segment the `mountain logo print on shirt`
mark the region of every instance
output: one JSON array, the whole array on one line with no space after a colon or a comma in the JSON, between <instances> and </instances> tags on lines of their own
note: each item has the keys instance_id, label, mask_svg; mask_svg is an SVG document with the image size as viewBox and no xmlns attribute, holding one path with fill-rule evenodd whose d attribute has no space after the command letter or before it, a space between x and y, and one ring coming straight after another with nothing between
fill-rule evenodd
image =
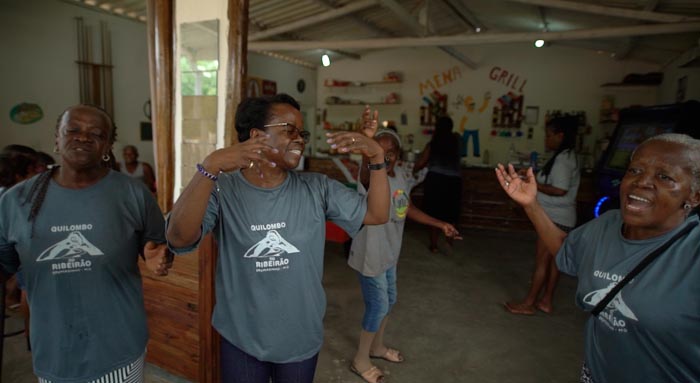
<instances>
[{"instance_id":1,"label":"mountain logo print on shirt","mask_svg":"<svg viewBox=\"0 0 700 383\"><path fill-rule=\"evenodd\" d=\"M620 291L619 293L609 302L604 311L599 314L599 319L608 325L611 329L623 332L626 332L626 323L623 318L619 318L615 315L616 311L624 317L635 321L639 321L634 313L624 301ZM608 294L617 283L611 283L605 288L590 292L583 297L583 302L594 307Z\"/></svg>"},{"instance_id":2,"label":"mountain logo print on shirt","mask_svg":"<svg viewBox=\"0 0 700 383\"><path fill-rule=\"evenodd\" d=\"M91 243L79 232L73 231L68 234L67 238L51 246L42 252L37 259L37 262L56 260L66 260L74 258L78 258L84 255L95 256L105 255L102 251Z\"/></svg>"},{"instance_id":3,"label":"mountain logo print on shirt","mask_svg":"<svg viewBox=\"0 0 700 383\"><path fill-rule=\"evenodd\" d=\"M243 257L245 258L277 257L285 253L298 253L299 251L296 247L283 238L276 230L269 230L264 238L247 250Z\"/></svg>"}]
</instances>

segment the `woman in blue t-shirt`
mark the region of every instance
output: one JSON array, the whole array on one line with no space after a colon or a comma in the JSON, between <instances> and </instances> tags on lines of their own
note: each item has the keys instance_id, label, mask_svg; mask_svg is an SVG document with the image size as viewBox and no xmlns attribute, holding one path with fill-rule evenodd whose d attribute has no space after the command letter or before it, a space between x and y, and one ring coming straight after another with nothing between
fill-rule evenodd
<instances>
[{"instance_id":1,"label":"woman in blue t-shirt","mask_svg":"<svg viewBox=\"0 0 700 383\"><path fill-rule=\"evenodd\" d=\"M109 381L118 382L143 382L143 362L148 335L138 260L141 253L149 270L164 276L171 265L165 244L163 216L154 198L144 185L110 169L111 152L116 136L116 128L110 116L97 106L79 105L68 109L59 116L56 128L56 151L60 157L60 165L51 168L15 186L0 197L0 277L14 273L21 267L31 312L31 345L34 371L41 383Z\"/></svg>"},{"instance_id":2,"label":"woman in blue t-shirt","mask_svg":"<svg viewBox=\"0 0 700 383\"><path fill-rule=\"evenodd\" d=\"M217 150L206 156L173 208L167 223L167 243L177 252L189 252L198 245L203 235L212 232L217 243L216 303L212 317L212 325L221 335L221 380L225 382L312 382L319 352L323 342L323 319L326 303L322 282L326 220L334 221L352 236L365 224L382 224L388 220L389 190L383 149L376 141L358 132L328 133L328 143L339 152L363 154L369 158L371 185L366 198L337 181L320 174L295 172L310 134L305 130L299 104L291 96L281 94L247 99L240 103L236 112L236 127L239 143ZM377 127L377 115L366 108L363 115L364 128L373 132Z\"/></svg>"},{"instance_id":3,"label":"woman in blue t-shirt","mask_svg":"<svg viewBox=\"0 0 700 383\"><path fill-rule=\"evenodd\" d=\"M538 203L536 178L530 168L524 181L510 165L507 170L500 164L496 170L497 178L510 197L523 206L549 252L557 255L556 262L560 270L578 278L576 302L584 311L592 313L585 327L585 357L580 382L592 383L621 382L700 382L700 307L698 303L700 288L700 232L698 216L692 213L700 204L700 141L683 134L663 134L648 139L636 148L620 185L620 209L610 211L568 233L558 228ZM643 268L612 297L606 298L610 291L624 281L641 264ZM644 261L659 250L659 256L649 263Z\"/></svg>"}]
</instances>

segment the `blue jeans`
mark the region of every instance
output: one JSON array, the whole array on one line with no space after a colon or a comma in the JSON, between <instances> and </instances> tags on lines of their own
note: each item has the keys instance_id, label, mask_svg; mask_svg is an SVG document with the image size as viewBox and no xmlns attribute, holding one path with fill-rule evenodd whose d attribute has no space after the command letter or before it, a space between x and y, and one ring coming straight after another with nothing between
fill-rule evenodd
<instances>
[{"instance_id":1,"label":"blue jeans","mask_svg":"<svg viewBox=\"0 0 700 383\"><path fill-rule=\"evenodd\" d=\"M235 346L222 337L221 340L220 361L221 369L221 382L230 383L279 383L313 383L314 376L318 357L318 354L308 359L299 362L281 363L263 362L246 353Z\"/></svg>"},{"instance_id":2,"label":"blue jeans","mask_svg":"<svg viewBox=\"0 0 700 383\"><path fill-rule=\"evenodd\" d=\"M460 147L460 153L462 157L467 156L468 152L467 148L469 139L469 137L472 137L473 143L473 157L480 157L479 130L465 130L461 136Z\"/></svg>"},{"instance_id":3,"label":"blue jeans","mask_svg":"<svg viewBox=\"0 0 700 383\"><path fill-rule=\"evenodd\" d=\"M384 317L388 314L395 303L397 298L396 275L396 265L378 276L372 277L368 277L358 273L365 306L365 311L362 323L362 328L368 332L377 332Z\"/></svg>"}]
</instances>

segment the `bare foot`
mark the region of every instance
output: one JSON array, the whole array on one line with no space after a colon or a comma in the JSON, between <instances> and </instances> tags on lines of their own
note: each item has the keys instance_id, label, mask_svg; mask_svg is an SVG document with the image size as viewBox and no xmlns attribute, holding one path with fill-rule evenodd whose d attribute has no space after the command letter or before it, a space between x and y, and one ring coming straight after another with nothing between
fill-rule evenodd
<instances>
[{"instance_id":1,"label":"bare foot","mask_svg":"<svg viewBox=\"0 0 700 383\"><path fill-rule=\"evenodd\" d=\"M552 312L552 307L551 303L547 303L540 301L535 305L536 308L541 311L548 314Z\"/></svg>"},{"instance_id":2,"label":"bare foot","mask_svg":"<svg viewBox=\"0 0 700 383\"><path fill-rule=\"evenodd\" d=\"M522 303L512 302L505 302L504 305L506 310L513 314L524 315L534 315L535 311L535 306Z\"/></svg>"}]
</instances>

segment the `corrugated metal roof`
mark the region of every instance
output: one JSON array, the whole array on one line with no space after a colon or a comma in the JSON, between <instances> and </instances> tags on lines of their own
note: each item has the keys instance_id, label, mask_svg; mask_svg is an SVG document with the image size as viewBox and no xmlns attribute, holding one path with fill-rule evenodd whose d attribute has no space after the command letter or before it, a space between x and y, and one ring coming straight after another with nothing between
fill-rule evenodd
<instances>
[{"instance_id":1,"label":"corrugated metal roof","mask_svg":"<svg viewBox=\"0 0 700 383\"><path fill-rule=\"evenodd\" d=\"M552 44L568 45L607 52L618 59L640 60L663 64L699 44L700 32L700 0L447 0L324 0L249 0L250 35L303 22L307 25L250 42L250 49L256 49L256 43L265 41L292 42L315 41L322 42L318 47L279 51L276 54L320 64L320 56L327 52L336 60L363 54L365 49L334 50L334 42L365 40L369 43L376 39L429 36L474 35L474 27L481 27L483 35L504 33L519 34L547 31L554 33L578 30L592 30L591 34L613 27L633 27L623 36L612 36L611 32L594 38L578 38L572 42L567 39L554 40ZM147 20L145 0L66 0L143 21ZM315 23L309 21L347 6L361 6L365 8L342 16ZM672 22L648 19L649 15L683 15L692 20ZM675 33L662 32L661 24L686 24L685 32ZM613 15L617 11L645 11L644 17ZM661 28L659 34L639 36L640 30ZM609 12L595 13L591 6L603 7Z\"/></svg>"}]
</instances>

